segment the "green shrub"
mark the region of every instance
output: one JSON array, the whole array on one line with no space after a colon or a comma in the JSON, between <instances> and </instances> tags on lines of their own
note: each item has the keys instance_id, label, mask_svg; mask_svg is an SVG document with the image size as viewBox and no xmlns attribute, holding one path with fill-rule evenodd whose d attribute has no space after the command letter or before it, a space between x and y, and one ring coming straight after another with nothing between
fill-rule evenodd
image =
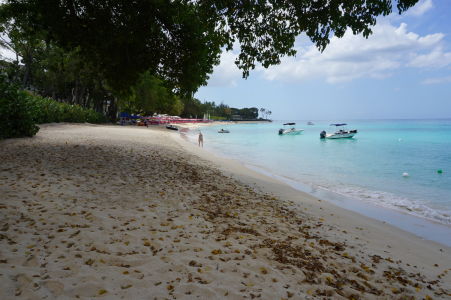
<instances>
[{"instance_id":1,"label":"green shrub","mask_svg":"<svg viewBox=\"0 0 451 300\"><path fill-rule=\"evenodd\" d=\"M214 116L210 116L210 119L213 120L220 121L224 121L228 119L226 117Z\"/></svg>"},{"instance_id":2,"label":"green shrub","mask_svg":"<svg viewBox=\"0 0 451 300\"><path fill-rule=\"evenodd\" d=\"M30 95L35 118L37 124L45 123L62 122L68 122L81 123L85 122L92 123L101 123L106 122L106 118L101 114L91 109L84 108L78 105L74 105L58 102L49 98L45 98L35 95Z\"/></svg>"},{"instance_id":3,"label":"green shrub","mask_svg":"<svg viewBox=\"0 0 451 300\"><path fill-rule=\"evenodd\" d=\"M18 87L8 82L4 77L0 75L0 139L28 136L33 136L38 132L39 128L36 124L60 122L89 123L101 123L106 122L105 116L91 109L87 109L77 105L71 105L66 103L62 103L49 98L46 98L23 91L19 90Z\"/></svg>"},{"instance_id":4,"label":"green shrub","mask_svg":"<svg viewBox=\"0 0 451 300\"><path fill-rule=\"evenodd\" d=\"M36 124L33 118L33 112L28 108L31 104L29 98L25 92L21 91L15 86L11 84L2 76L0 76L0 139L20 137L28 136L29 137L33 136L38 132L39 128Z\"/></svg>"}]
</instances>

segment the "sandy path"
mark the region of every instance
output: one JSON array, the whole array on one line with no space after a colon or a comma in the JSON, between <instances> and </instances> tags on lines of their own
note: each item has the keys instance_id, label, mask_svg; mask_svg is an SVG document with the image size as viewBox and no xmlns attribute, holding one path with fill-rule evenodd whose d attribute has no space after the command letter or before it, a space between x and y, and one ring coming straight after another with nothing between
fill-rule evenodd
<instances>
[{"instance_id":1,"label":"sandy path","mask_svg":"<svg viewBox=\"0 0 451 300\"><path fill-rule=\"evenodd\" d=\"M433 245L426 258L410 253L408 261L402 261L403 248L390 239L382 241L396 247L396 251L385 251L361 241L367 234L363 227L348 229L350 223L340 225L327 219L310 205L285 196L281 193L269 194L217 168L214 164L186 151L171 139L176 133L144 128L111 126L71 125L45 125L35 138L0 141L0 299L65 299L102 297L108 299L241 299L245 298L280 299L332 298L337 299L445 299L451 297L449 268L451 263L449 249ZM378 238L385 236L381 228Z\"/></svg>"}]
</instances>

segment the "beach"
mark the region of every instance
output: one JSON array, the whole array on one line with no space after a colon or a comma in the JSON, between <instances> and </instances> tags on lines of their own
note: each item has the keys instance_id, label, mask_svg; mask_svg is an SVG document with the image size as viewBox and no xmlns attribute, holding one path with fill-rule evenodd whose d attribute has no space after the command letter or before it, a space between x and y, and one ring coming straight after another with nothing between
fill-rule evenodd
<instances>
[{"instance_id":1,"label":"beach","mask_svg":"<svg viewBox=\"0 0 451 300\"><path fill-rule=\"evenodd\" d=\"M36 137L0 141L0 299L89 299L93 298L118 299L345 299L449 299L451 295L451 248L437 243L428 241L384 223L344 209L292 188L286 184L246 168L236 161L216 156L181 138L179 133L159 128L131 127L104 125L47 124L42 126Z\"/></svg>"}]
</instances>

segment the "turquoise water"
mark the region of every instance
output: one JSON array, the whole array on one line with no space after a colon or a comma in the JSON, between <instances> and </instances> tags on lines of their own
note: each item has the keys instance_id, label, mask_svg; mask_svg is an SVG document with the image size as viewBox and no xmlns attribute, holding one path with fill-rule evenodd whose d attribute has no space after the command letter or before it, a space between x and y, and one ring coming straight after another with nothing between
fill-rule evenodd
<instances>
[{"instance_id":1,"label":"turquoise water","mask_svg":"<svg viewBox=\"0 0 451 300\"><path fill-rule=\"evenodd\" d=\"M291 182L297 182L314 190L318 189L325 190L367 203L400 211L443 224L451 225L451 120L387 120L373 121L351 121L347 129L358 129L358 133L353 139L319 140L319 134L322 130L333 131L329 121L313 121L316 125L308 126L306 121L297 121L296 129L305 129L304 134L293 136L279 136L277 132L283 122L255 124L235 124L206 127L201 129L204 135L206 149L227 157L233 158L260 169ZM230 134L220 134L216 132L221 128L230 130ZM194 139L197 131L193 131L189 134ZM442 174L437 173L438 169L443 170ZM406 171L409 177L402 176Z\"/></svg>"}]
</instances>

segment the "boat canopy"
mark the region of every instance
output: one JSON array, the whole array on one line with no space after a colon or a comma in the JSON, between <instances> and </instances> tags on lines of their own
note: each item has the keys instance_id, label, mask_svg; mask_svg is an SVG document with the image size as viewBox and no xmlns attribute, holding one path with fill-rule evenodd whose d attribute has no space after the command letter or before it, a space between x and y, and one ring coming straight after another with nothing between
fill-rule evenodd
<instances>
[{"instance_id":1,"label":"boat canopy","mask_svg":"<svg viewBox=\"0 0 451 300\"><path fill-rule=\"evenodd\" d=\"M283 124L284 125L296 125L296 123L293 123L292 122Z\"/></svg>"},{"instance_id":2,"label":"boat canopy","mask_svg":"<svg viewBox=\"0 0 451 300\"><path fill-rule=\"evenodd\" d=\"M344 126L348 124L345 123L338 123L334 124L330 124L330 126Z\"/></svg>"},{"instance_id":3,"label":"boat canopy","mask_svg":"<svg viewBox=\"0 0 451 300\"><path fill-rule=\"evenodd\" d=\"M125 118L134 119L138 119L142 117L138 115L136 115L130 114L126 112L122 112L119 114L119 118Z\"/></svg>"}]
</instances>

